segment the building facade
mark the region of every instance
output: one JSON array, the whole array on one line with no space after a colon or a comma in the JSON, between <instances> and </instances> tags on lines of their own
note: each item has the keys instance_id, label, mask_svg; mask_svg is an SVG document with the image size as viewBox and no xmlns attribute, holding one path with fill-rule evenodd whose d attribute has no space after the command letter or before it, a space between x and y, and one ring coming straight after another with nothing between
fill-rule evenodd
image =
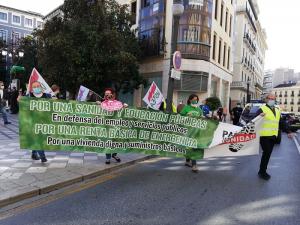
<instances>
[{"instance_id":1,"label":"building facade","mask_svg":"<svg viewBox=\"0 0 300 225\"><path fill-rule=\"evenodd\" d=\"M181 80L175 82L173 100L175 104L182 102L186 103L188 96L192 93L196 93L202 100L210 96L216 96L220 98L223 105L228 107L229 99L230 84L232 81L232 47L234 8L234 1L208 0L184 0L184 13L180 17L176 48L182 53L182 73ZM138 35L142 45L143 57L140 67L140 72L150 83L154 81L162 91L165 97L167 95L169 71L170 71L170 57L172 57L171 49L173 22L172 8L173 0L118 0L122 4L129 4L132 14L135 15L135 24L133 27L138 28ZM142 87L135 92L133 97L135 106L143 106L142 99L146 92L148 87Z\"/></svg>"},{"instance_id":2,"label":"building facade","mask_svg":"<svg viewBox=\"0 0 300 225\"><path fill-rule=\"evenodd\" d=\"M281 84L273 88L272 93L276 94L277 100L282 110L286 112L292 112L296 114L300 114L300 82L295 83Z\"/></svg>"},{"instance_id":3,"label":"building facade","mask_svg":"<svg viewBox=\"0 0 300 225\"><path fill-rule=\"evenodd\" d=\"M247 94L249 94L252 99L260 99L263 92L264 64L265 66L265 53L267 49L266 37L266 33L258 20L259 10L256 0L238 0L236 8L235 29L234 52L233 81L231 85L231 101L233 106L238 102L245 104L247 100Z\"/></svg>"},{"instance_id":4,"label":"building facade","mask_svg":"<svg viewBox=\"0 0 300 225\"><path fill-rule=\"evenodd\" d=\"M266 71L264 76L263 85L263 94L265 94L271 92L273 88L273 80L274 72L272 71Z\"/></svg>"},{"instance_id":5,"label":"building facade","mask_svg":"<svg viewBox=\"0 0 300 225\"><path fill-rule=\"evenodd\" d=\"M0 60L1 64L0 69L0 80L7 81L7 76L9 68L12 64L12 57L14 57L14 53L18 46L21 39L28 36L32 33L34 29L38 28L42 28L43 24L43 16L38 13L20 10L0 5L0 39L3 44L0 54L1 58ZM4 55L2 54L2 50L6 50L8 54Z\"/></svg>"}]
</instances>

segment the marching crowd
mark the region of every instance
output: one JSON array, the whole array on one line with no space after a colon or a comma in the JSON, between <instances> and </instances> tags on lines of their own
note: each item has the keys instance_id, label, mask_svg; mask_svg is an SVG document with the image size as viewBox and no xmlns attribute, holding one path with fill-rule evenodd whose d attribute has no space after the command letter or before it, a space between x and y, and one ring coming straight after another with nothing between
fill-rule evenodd
<instances>
[{"instance_id":1,"label":"marching crowd","mask_svg":"<svg viewBox=\"0 0 300 225\"><path fill-rule=\"evenodd\" d=\"M271 176L267 172L267 168L272 151L276 141L276 137L278 136L280 116L280 110L275 105L275 96L269 93L266 97L266 104L259 109L256 116L264 116L264 121L260 133L260 143L263 151L259 171L258 173L259 177L265 180L269 180ZM199 97L195 94L191 94L187 100L186 104L181 103L176 108L173 104L173 112L180 113L181 115L199 118L204 117L212 119L216 119L222 122L227 122L227 107L220 107L217 111L217 116L214 116L211 112L206 100L200 105ZM90 91L87 97L87 102L94 102L99 105L100 108L108 105L115 101L120 103L122 107L127 107L127 104L123 104L116 100L116 94L114 90L110 88L106 88L104 91L104 96L101 100L94 92ZM44 93L43 89L40 82L36 81L32 83L27 96L38 98L47 98L58 99L59 97L60 89L58 85L52 85L51 89L53 93L52 95ZM0 81L0 111L5 125L10 124L7 118L7 107L8 97L7 90L4 89L4 84ZM239 120L243 110L239 102L235 107L230 110L230 115L233 125L239 125ZM23 94L21 90L16 96L16 94L12 95L15 100L10 99L11 113L16 113L18 110L18 103L19 97ZM37 151L33 151L31 156L33 160L41 160L42 163L48 162L46 156L43 150L39 150ZM191 159L187 156L185 165L192 168L193 173L198 171L196 161ZM106 164L110 164L111 157L117 162L121 162L121 159L117 156L117 152L112 154L106 154ZM165 111L166 109L166 103L165 101L161 103L160 110ZM288 138L292 137L291 132L287 128Z\"/></svg>"}]
</instances>

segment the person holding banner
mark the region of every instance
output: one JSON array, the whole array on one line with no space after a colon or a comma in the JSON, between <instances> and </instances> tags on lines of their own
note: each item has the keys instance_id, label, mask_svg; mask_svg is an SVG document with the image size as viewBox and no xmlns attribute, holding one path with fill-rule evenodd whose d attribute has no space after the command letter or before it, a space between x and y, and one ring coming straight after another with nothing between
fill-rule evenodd
<instances>
[{"instance_id":1,"label":"person holding banner","mask_svg":"<svg viewBox=\"0 0 300 225\"><path fill-rule=\"evenodd\" d=\"M32 82L30 87L29 88L29 97L44 98L51 98L51 94L44 93L44 89L39 81L35 81L33 82ZM48 161L45 155L45 154L44 150L32 150L31 158L34 160L40 160L41 158L41 162L44 163Z\"/></svg>"},{"instance_id":2,"label":"person holding banner","mask_svg":"<svg viewBox=\"0 0 300 225\"><path fill-rule=\"evenodd\" d=\"M276 106L275 108L276 96L270 92L266 97L266 105L261 106L257 113L257 117L259 115L265 117L260 131L260 144L262 148L262 154L259 172L258 171L258 175L261 179L268 180L272 177L267 173L267 168L273 149L274 145L276 144L276 140L278 136L281 114L280 110ZM288 138L292 138L291 132L287 128Z\"/></svg>"},{"instance_id":3,"label":"person holding banner","mask_svg":"<svg viewBox=\"0 0 300 225\"><path fill-rule=\"evenodd\" d=\"M104 92L104 100L103 102L97 101L96 103L102 106L100 107L108 111L113 111L122 109L123 107L127 107L127 104L122 104L120 101L116 100L116 95L115 91L111 88L106 88ZM115 162L121 162L121 160L118 156L117 158L117 153L113 153L113 154L108 153L107 155L106 153L106 164L110 164L110 159L113 158L117 161Z\"/></svg>"},{"instance_id":4,"label":"person holding banner","mask_svg":"<svg viewBox=\"0 0 300 225\"><path fill-rule=\"evenodd\" d=\"M202 110L198 106L199 98L197 95L193 94L191 95L190 95L187 101L187 105L185 105L183 109L180 112L181 115L185 116L189 116L197 118L199 118L203 116L203 114ZM196 160L191 160L187 155L185 165L189 167L191 167L193 172L198 172L197 166L196 164ZM196 148L195 150L197 150Z\"/></svg>"}]
</instances>

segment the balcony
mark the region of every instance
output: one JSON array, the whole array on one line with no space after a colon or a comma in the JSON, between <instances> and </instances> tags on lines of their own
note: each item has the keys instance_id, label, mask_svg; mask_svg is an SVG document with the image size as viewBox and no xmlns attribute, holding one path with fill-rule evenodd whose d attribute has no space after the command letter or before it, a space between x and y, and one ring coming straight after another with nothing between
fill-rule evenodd
<instances>
[{"instance_id":1,"label":"balcony","mask_svg":"<svg viewBox=\"0 0 300 225\"><path fill-rule=\"evenodd\" d=\"M280 94L279 97L282 97L282 94Z\"/></svg>"},{"instance_id":2,"label":"balcony","mask_svg":"<svg viewBox=\"0 0 300 225\"><path fill-rule=\"evenodd\" d=\"M287 102L284 102L285 105L287 105Z\"/></svg>"},{"instance_id":3,"label":"balcony","mask_svg":"<svg viewBox=\"0 0 300 225\"><path fill-rule=\"evenodd\" d=\"M284 97L288 97L287 93L286 95L285 93Z\"/></svg>"},{"instance_id":4,"label":"balcony","mask_svg":"<svg viewBox=\"0 0 300 225\"><path fill-rule=\"evenodd\" d=\"M300 105L300 102L298 100L297 105Z\"/></svg>"},{"instance_id":5,"label":"balcony","mask_svg":"<svg viewBox=\"0 0 300 225\"><path fill-rule=\"evenodd\" d=\"M263 90L263 87L260 83L256 82L255 87L259 89L259 90ZM276 96L277 98L277 95Z\"/></svg>"},{"instance_id":6,"label":"balcony","mask_svg":"<svg viewBox=\"0 0 300 225\"><path fill-rule=\"evenodd\" d=\"M237 89L245 91L247 91L247 82L245 81L233 81L231 84L231 88L233 89ZM250 83L249 87L249 91L253 93L255 93L255 90L254 85L253 87Z\"/></svg>"},{"instance_id":7,"label":"balcony","mask_svg":"<svg viewBox=\"0 0 300 225\"><path fill-rule=\"evenodd\" d=\"M292 101L291 100L290 105L294 105L294 102Z\"/></svg>"},{"instance_id":8,"label":"balcony","mask_svg":"<svg viewBox=\"0 0 300 225\"><path fill-rule=\"evenodd\" d=\"M195 59L209 61L210 57L210 45L204 44L205 43L191 42L178 42L177 45L177 50L181 52L182 57L188 59Z\"/></svg>"},{"instance_id":9,"label":"balcony","mask_svg":"<svg viewBox=\"0 0 300 225\"><path fill-rule=\"evenodd\" d=\"M247 44L249 48L252 52L254 54L255 54L257 50L256 47L256 46L253 40L251 39L249 34L247 33L244 34L244 39L243 39L246 44Z\"/></svg>"}]
</instances>

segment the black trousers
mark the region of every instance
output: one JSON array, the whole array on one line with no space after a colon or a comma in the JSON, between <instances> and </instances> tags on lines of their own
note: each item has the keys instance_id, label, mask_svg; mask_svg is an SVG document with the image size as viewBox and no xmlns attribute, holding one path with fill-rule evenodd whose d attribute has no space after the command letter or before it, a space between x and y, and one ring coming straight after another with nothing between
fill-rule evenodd
<instances>
[{"instance_id":1,"label":"black trousers","mask_svg":"<svg viewBox=\"0 0 300 225\"><path fill-rule=\"evenodd\" d=\"M275 140L276 140L275 136L273 137L261 137L260 140L260 144L262 148L263 151L261 159L260 168L259 172L261 173L265 173L266 172L269 161L270 158L273 150L273 148L275 144Z\"/></svg>"}]
</instances>

